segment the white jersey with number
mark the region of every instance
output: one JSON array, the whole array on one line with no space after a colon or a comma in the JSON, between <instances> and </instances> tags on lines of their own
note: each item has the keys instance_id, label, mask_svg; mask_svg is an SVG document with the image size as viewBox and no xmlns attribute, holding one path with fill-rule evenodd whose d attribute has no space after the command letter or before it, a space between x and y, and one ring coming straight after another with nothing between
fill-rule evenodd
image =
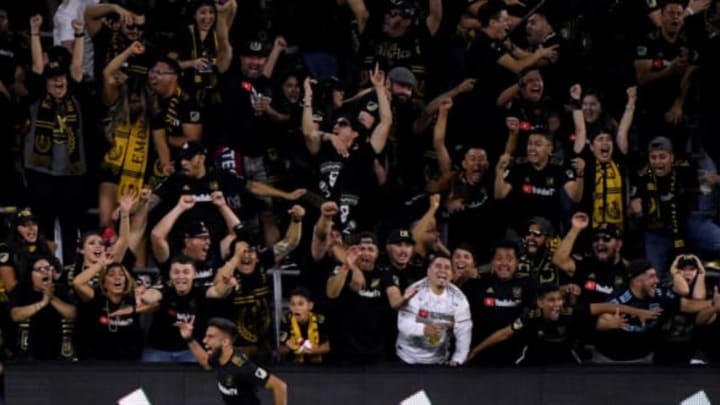
<instances>
[{"instance_id":1,"label":"white jersey with number","mask_svg":"<svg viewBox=\"0 0 720 405\"><path fill-rule=\"evenodd\" d=\"M442 364L449 360L463 363L467 356L471 342L472 322L468 301L459 288L450 283L439 296L431 290L428 279L424 278L412 285L417 287L418 291L398 313L398 335L396 347L396 353L401 360L410 364ZM442 332L439 338L432 338L425 336L424 329L427 324L433 324L439 326ZM455 352L450 354L451 339L455 340Z\"/></svg>"}]
</instances>

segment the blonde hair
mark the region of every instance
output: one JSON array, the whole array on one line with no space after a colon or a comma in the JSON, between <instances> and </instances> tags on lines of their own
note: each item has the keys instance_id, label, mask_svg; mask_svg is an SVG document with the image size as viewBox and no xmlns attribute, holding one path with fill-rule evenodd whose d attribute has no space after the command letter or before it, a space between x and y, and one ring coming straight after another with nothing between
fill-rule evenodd
<instances>
[{"instance_id":1,"label":"blonde hair","mask_svg":"<svg viewBox=\"0 0 720 405\"><path fill-rule=\"evenodd\" d=\"M104 267L99 274L99 287L103 294L107 296L107 291L104 286L105 278L111 269L116 268L120 268L122 271L126 279L125 287L122 293L124 295L129 295L135 292L136 285L135 281L130 273L125 267L125 266L118 262L113 262Z\"/></svg>"}]
</instances>

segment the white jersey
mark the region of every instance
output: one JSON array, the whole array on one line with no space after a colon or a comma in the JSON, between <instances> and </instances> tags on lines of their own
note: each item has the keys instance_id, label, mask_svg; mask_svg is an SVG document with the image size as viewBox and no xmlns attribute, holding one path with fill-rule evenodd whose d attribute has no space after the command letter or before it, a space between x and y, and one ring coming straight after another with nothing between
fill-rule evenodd
<instances>
[{"instance_id":1,"label":"white jersey","mask_svg":"<svg viewBox=\"0 0 720 405\"><path fill-rule=\"evenodd\" d=\"M435 294L431 289L427 277L412 285L417 287L418 291L398 313L398 335L396 347L397 357L409 364L442 364L450 360L463 364L468 354L471 342L472 322L468 301L459 288L452 284L448 285L440 295ZM443 331L439 339L432 339L424 335L424 329L427 324L440 325ZM451 355L449 351L452 337L455 339L455 352Z\"/></svg>"}]
</instances>

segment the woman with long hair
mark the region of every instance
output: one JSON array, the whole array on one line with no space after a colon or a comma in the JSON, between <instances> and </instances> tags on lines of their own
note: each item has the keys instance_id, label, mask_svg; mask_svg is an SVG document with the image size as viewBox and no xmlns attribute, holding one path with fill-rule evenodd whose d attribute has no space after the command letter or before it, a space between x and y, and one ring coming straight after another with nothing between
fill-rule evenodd
<instances>
[{"instance_id":1,"label":"woman with long hair","mask_svg":"<svg viewBox=\"0 0 720 405\"><path fill-rule=\"evenodd\" d=\"M82 350L90 359L105 360L138 360L142 352L143 336L138 313L144 308L136 303L135 296L136 284L130 273L122 264L112 261L106 256L89 267L73 279L73 286L82 303L81 307L85 315L80 320L79 330L83 330L87 335L85 340L86 346ZM92 279L98 279L95 284Z\"/></svg>"},{"instance_id":2,"label":"woman with long hair","mask_svg":"<svg viewBox=\"0 0 720 405\"><path fill-rule=\"evenodd\" d=\"M136 76L129 77L121 72L121 68L131 56L141 54L146 51L140 42L134 42L131 46L114 58L103 71L104 83L102 98L104 103L110 110L110 122L106 131L106 137L110 147L101 164L101 181L99 193L100 225L104 228L113 228L113 213L117 210L121 196L128 192L139 193L143 186L157 184L164 175L159 167L151 131L151 98L144 79Z\"/></svg>"}]
</instances>

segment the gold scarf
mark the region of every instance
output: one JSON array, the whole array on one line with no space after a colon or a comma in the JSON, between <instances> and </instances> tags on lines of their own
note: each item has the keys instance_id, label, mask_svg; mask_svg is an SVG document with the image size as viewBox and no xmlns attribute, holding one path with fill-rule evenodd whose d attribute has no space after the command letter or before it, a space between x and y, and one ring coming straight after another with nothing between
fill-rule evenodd
<instances>
[{"instance_id":1,"label":"gold scarf","mask_svg":"<svg viewBox=\"0 0 720 405\"><path fill-rule=\"evenodd\" d=\"M653 231L662 231L665 226L662 219L661 198L658 186L657 180L651 168L647 168L647 188L648 200L643 208L644 212L648 212L648 230ZM678 194L676 169L673 169L670 176L670 186L669 191L673 196L670 201L670 225L673 236L673 246L678 253L682 252L685 246L685 242L681 233L678 215L677 202Z\"/></svg>"},{"instance_id":2,"label":"gold scarf","mask_svg":"<svg viewBox=\"0 0 720 405\"><path fill-rule=\"evenodd\" d=\"M624 218L623 199L622 191L623 183L620 171L616 163L611 160L605 163L596 160L595 169L595 189L593 193L593 207L592 224L593 228L597 228L600 224L605 223L613 224L623 231Z\"/></svg>"},{"instance_id":3,"label":"gold scarf","mask_svg":"<svg viewBox=\"0 0 720 405\"><path fill-rule=\"evenodd\" d=\"M103 162L103 167L109 169L114 175L121 175L118 190L118 200L125 190L131 189L140 190L143 186L143 182L149 158L149 151L150 133L149 128L144 119L140 118L131 126L126 123L121 124L116 127L113 134L114 147L105 155Z\"/></svg>"},{"instance_id":4,"label":"gold scarf","mask_svg":"<svg viewBox=\"0 0 720 405\"><path fill-rule=\"evenodd\" d=\"M313 347L316 348L319 346L319 329L317 316L311 312L308 325L308 334L307 339L311 342ZM299 324L295 316L290 316L291 328L291 334L290 338L297 344L300 345L304 338L303 338ZM296 352L295 357L295 362L300 364L305 362L305 358L307 357L311 363L318 364L322 362L322 355L316 354L308 355Z\"/></svg>"},{"instance_id":5,"label":"gold scarf","mask_svg":"<svg viewBox=\"0 0 720 405\"><path fill-rule=\"evenodd\" d=\"M80 146L78 136L80 121L78 109L72 97L67 96L60 102L55 101L51 94L47 94L39 103L35 125L32 154L29 158L29 164L38 167L43 167L49 170L52 166L53 147L57 144L66 144L72 174L83 174L84 166L80 158Z\"/></svg>"}]
</instances>

